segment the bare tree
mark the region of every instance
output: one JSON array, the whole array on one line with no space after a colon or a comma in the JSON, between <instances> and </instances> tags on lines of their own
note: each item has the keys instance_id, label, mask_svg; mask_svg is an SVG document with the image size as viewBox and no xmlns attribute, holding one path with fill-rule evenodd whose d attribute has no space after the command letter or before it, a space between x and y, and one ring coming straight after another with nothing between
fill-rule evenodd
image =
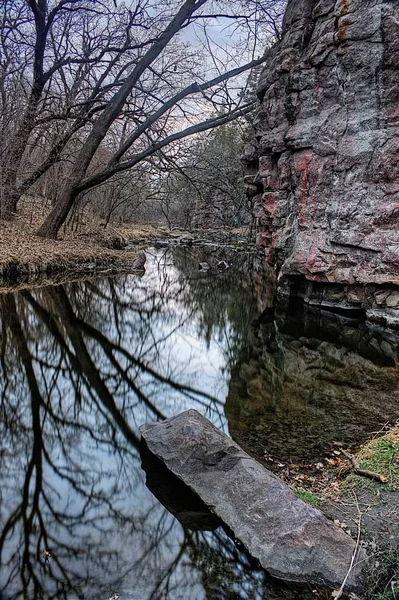
<instances>
[{"instance_id":1,"label":"bare tree","mask_svg":"<svg viewBox=\"0 0 399 600\"><path fill-rule=\"evenodd\" d=\"M84 66L98 60L92 56L91 48L85 48L81 57L74 47L76 40L76 28L80 25L84 30L86 25L90 23L92 12L97 13L99 9L89 0L62 0L51 6L47 0L5 0L2 7L1 18L1 30L3 62L3 79L8 86L18 84L19 97L24 100L19 103L20 113L14 121L10 139L1 141L6 143L3 183L5 196L3 207L6 213L14 212L19 198L18 179L22 159L30 141L33 146L38 143L40 136L36 132L36 141L31 141L30 137L40 121L49 122L49 107L51 106L52 119L59 106L56 95L56 90L61 80L65 83L60 93L68 92L64 109L66 109L82 77ZM72 80L66 70L72 65L77 65ZM4 97L2 104L3 110L9 101ZM57 74L59 80L52 85ZM81 38L84 46L84 33Z\"/></svg>"},{"instance_id":2,"label":"bare tree","mask_svg":"<svg viewBox=\"0 0 399 600\"><path fill-rule=\"evenodd\" d=\"M197 138L186 151L184 155L177 163L169 160L168 175L157 195L157 199L171 224L188 228L196 227L207 228L218 226L232 227L249 223L250 216L244 191L242 166L240 158L242 151L244 130L240 122L235 122L220 127L207 134Z\"/></svg>"},{"instance_id":3,"label":"bare tree","mask_svg":"<svg viewBox=\"0 0 399 600\"><path fill-rule=\"evenodd\" d=\"M166 4L157 0L132 0L126 8L108 0L97 1L91 0L5 0L1 24L1 51L5 58L0 89L15 89L13 125L3 137L2 176L2 211L5 216L13 213L22 194L40 181L56 181L55 205L38 232L42 236L55 237L79 195L150 159L161 150L183 138L221 125L251 111L255 104L236 92L241 84L232 85L246 70L262 63L264 58L257 58L261 28L266 22L270 32L276 30L284 2L205 0L173 0ZM109 161L94 169L96 153L108 153ZM213 38L209 30L214 25L223 41ZM224 28L234 37L230 47L225 40ZM239 31L248 33L243 43ZM242 64L242 54L248 59Z\"/></svg>"},{"instance_id":4,"label":"bare tree","mask_svg":"<svg viewBox=\"0 0 399 600\"><path fill-rule=\"evenodd\" d=\"M116 92L94 124L74 163L59 200L39 230L39 235L46 237L55 237L66 218L80 192L107 180L115 173L131 168L173 141L194 133L222 124L249 110L253 106L241 106L227 115L218 116L165 137L132 157L122 161L123 157L139 137L147 132L153 123L184 99L194 93L202 92L247 69L248 66L235 69L234 73L221 75L211 81L201 85L195 83L174 95L162 105L130 134L102 172L85 178L86 172L95 153L111 126L120 114L133 88L139 81L141 77L152 65L173 38L184 27L188 24L192 16L205 4L207 0L186 0L180 9L165 29L140 59L132 71L126 78L120 89Z\"/></svg>"}]
</instances>

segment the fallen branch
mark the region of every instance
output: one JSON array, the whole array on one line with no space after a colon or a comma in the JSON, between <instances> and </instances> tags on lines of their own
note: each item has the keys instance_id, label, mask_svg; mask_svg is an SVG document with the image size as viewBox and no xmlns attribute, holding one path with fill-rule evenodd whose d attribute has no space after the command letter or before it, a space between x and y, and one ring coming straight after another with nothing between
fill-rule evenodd
<instances>
[{"instance_id":1,"label":"fallen branch","mask_svg":"<svg viewBox=\"0 0 399 600\"><path fill-rule=\"evenodd\" d=\"M342 452L351 462L353 466L353 470L355 474L365 477L373 479L381 483L385 483L389 480L385 476L369 470L361 469L359 464L355 456L348 452L342 450Z\"/></svg>"}]
</instances>

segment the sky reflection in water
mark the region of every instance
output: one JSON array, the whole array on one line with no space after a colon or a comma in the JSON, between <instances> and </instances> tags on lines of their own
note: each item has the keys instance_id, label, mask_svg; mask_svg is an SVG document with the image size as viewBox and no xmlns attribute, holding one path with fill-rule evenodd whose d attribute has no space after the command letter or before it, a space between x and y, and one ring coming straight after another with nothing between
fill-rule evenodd
<instances>
[{"instance_id":1,"label":"sky reflection in water","mask_svg":"<svg viewBox=\"0 0 399 600\"><path fill-rule=\"evenodd\" d=\"M314 597L310 591L274 582L243 554L221 528L214 530L206 513L196 527L185 528L164 506L177 515L184 505L176 483L160 486L159 474L151 472L153 495L146 486L146 474L141 467L139 425L162 419L194 406L256 457L273 456L270 467L284 463L319 462L335 449L337 440L354 449L379 427L398 418L398 335L355 319L342 317L282 298L274 307L270 283L256 270L251 277L253 257L236 253L229 271L202 275L198 271L199 261L226 258L220 249L176 249L149 252L145 275L91 280L0 295L0 600L50 600L105 599L118 592L121 600L303 600ZM52 553L48 563L42 555L47 548Z\"/></svg>"},{"instance_id":2,"label":"sky reflection in water","mask_svg":"<svg viewBox=\"0 0 399 600\"><path fill-rule=\"evenodd\" d=\"M227 393L230 368L235 362L255 311L245 277L231 271L222 276L202 278L196 270L197 258L187 253L153 252L148 259L146 274L141 279L133 276L73 283L0 296L2 353L1 358L0 453L1 466L0 499L1 599L34 598L108 598L115 592L131 600L217 598L224 588L232 598L262 598L263 572L248 568L247 560L220 529L215 532L186 531L146 488L139 452L139 425L175 414L191 406L196 408L227 432L223 406ZM52 553L47 563L42 553L46 548Z\"/></svg>"}]
</instances>

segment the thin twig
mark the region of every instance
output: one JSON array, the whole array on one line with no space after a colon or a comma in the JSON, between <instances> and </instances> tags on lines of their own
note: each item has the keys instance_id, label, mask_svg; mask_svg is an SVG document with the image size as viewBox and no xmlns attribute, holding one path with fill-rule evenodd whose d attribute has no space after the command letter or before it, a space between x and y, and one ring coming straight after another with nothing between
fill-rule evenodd
<instances>
[{"instance_id":1,"label":"thin twig","mask_svg":"<svg viewBox=\"0 0 399 600\"><path fill-rule=\"evenodd\" d=\"M339 600L342 596L346 584L350 574L352 572L353 568L357 555L360 544L361 532L361 528L362 514L360 510L356 494L354 492L354 496L358 513L358 527L357 538L354 551L353 552L349 568L336 596L334 596L335 600Z\"/></svg>"}]
</instances>

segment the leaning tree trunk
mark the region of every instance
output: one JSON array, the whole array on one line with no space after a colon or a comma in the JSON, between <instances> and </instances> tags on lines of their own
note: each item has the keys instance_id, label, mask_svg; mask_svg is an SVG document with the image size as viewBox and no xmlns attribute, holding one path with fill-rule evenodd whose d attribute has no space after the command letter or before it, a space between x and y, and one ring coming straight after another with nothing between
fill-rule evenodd
<instances>
[{"instance_id":1,"label":"leaning tree trunk","mask_svg":"<svg viewBox=\"0 0 399 600\"><path fill-rule=\"evenodd\" d=\"M183 5L161 34L139 61L133 70L127 77L124 83L111 99L95 123L86 141L78 154L74 163L71 168L67 181L55 206L37 232L40 237L54 238L65 221L79 193L79 186L94 155L107 133L110 127L120 114L132 89L145 71L155 60L192 15L209 0L186 0Z\"/></svg>"},{"instance_id":2,"label":"leaning tree trunk","mask_svg":"<svg viewBox=\"0 0 399 600\"><path fill-rule=\"evenodd\" d=\"M79 192L70 186L65 186L61 195L55 206L37 232L38 235L45 238L56 239L58 232L64 223L75 202Z\"/></svg>"}]
</instances>

